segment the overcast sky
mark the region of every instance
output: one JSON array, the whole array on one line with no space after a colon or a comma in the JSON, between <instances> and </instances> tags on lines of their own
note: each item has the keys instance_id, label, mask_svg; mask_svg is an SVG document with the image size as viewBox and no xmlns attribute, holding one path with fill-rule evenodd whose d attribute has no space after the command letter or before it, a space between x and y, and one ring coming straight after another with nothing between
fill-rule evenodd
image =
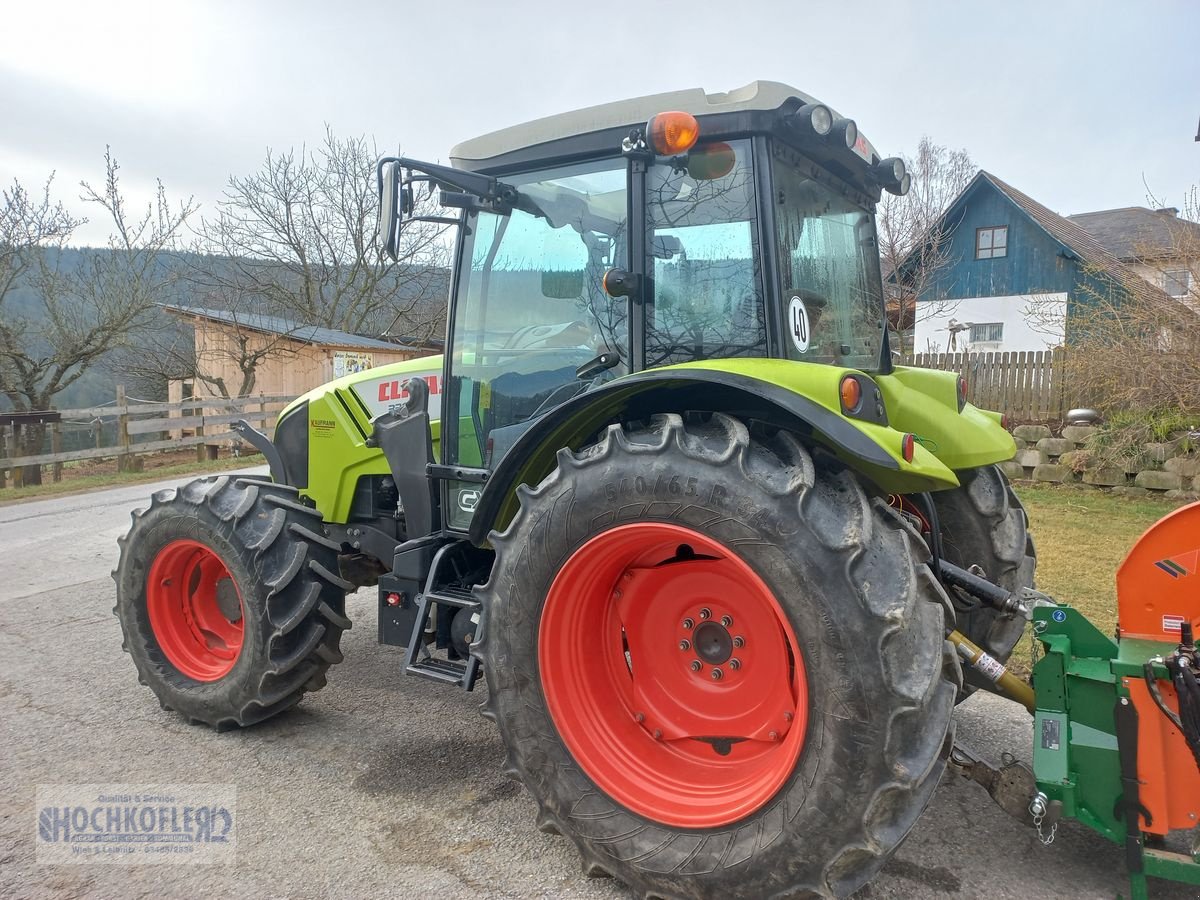
<instances>
[{"instance_id":1,"label":"overcast sky","mask_svg":"<svg viewBox=\"0 0 1200 900\"><path fill-rule=\"evenodd\" d=\"M1147 203L1147 186L1166 203L1180 206L1186 189L1200 181L1200 2L892 2L708 0L685 2L405 2L114 0L22 0L4 4L0 50L0 183L42 181L53 169L58 193L78 208L79 179L100 180L106 143L122 163L125 183L136 198L160 177L173 198L190 194L210 209L229 174L253 172L268 147L280 149L318 141L327 122L341 135L368 134L383 148L430 160L445 160L450 145L477 134L555 112L649 93L697 86L721 92L760 78L790 83L851 117L884 155L912 152L921 136L968 150L978 164L1062 214ZM89 243L104 239L99 221L82 233Z\"/></svg>"}]
</instances>

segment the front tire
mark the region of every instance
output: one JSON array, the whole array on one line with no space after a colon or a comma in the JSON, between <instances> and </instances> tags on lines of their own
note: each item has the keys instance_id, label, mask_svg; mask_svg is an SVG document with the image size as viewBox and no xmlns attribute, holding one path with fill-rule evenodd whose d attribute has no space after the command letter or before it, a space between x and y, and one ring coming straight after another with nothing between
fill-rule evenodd
<instances>
[{"instance_id":1,"label":"front tire","mask_svg":"<svg viewBox=\"0 0 1200 900\"><path fill-rule=\"evenodd\" d=\"M560 451L557 469L534 490L519 489L521 509L504 533L491 535L497 561L483 591L484 637L477 646L490 688L488 706L507 746L510 771L522 780L540 805L539 826L571 837L589 874L615 874L642 897L846 896L868 880L902 840L927 804L940 778L960 674L944 639L949 603L926 566L925 543L879 498L869 497L854 474L832 463L819 465L789 433L751 437L744 422L718 413L707 419L657 415L644 429L611 426L599 442L578 453ZM698 633L701 620L726 628Z\"/></svg>"},{"instance_id":2,"label":"front tire","mask_svg":"<svg viewBox=\"0 0 1200 900\"><path fill-rule=\"evenodd\" d=\"M193 724L206 724L219 730L258 723L295 705L306 692L323 688L329 666L341 661L340 636L351 625L345 614L345 592L351 586L336 574L338 545L323 535L321 513L303 503L295 488L249 478L223 476L200 479L153 495L150 507L133 513L131 530L120 540L121 556L116 570L117 602L113 610L122 625L124 649L131 655L141 682L151 687L164 709L176 710Z\"/></svg>"}]
</instances>

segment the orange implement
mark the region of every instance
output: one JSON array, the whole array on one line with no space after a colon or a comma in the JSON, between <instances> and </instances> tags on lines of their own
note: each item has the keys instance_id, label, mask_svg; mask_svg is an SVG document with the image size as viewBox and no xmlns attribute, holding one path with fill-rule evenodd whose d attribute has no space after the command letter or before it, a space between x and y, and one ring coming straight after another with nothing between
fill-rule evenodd
<instances>
[{"instance_id":1,"label":"orange implement","mask_svg":"<svg viewBox=\"0 0 1200 900\"><path fill-rule=\"evenodd\" d=\"M1119 637L1179 643L1181 622L1200 620L1200 503L1192 503L1166 516L1145 532L1122 563L1117 573Z\"/></svg>"},{"instance_id":2,"label":"orange implement","mask_svg":"<svg viewBox=\"0 0 1200 900\"><path fill-rule=\"evenodd\" d=\"M1144 639L1178 645L1184 621L1200 626L1200 503L1194 503L1165 516L1142 536L1117 571L1119 632L1121 639ZM1142 680L1129 678L1128 689L1139 718L1138 767L1141 800L1151 815L1151 823L1143 825L1146 831L1161 835L1172 829L1190 829L1197 824L1197 799L1200 795L1200 773L1183 736L1159 710ZM1167 681L1157 683L1166 705L1178 713L1176 692Z\"/></svg>"}]
</instances>

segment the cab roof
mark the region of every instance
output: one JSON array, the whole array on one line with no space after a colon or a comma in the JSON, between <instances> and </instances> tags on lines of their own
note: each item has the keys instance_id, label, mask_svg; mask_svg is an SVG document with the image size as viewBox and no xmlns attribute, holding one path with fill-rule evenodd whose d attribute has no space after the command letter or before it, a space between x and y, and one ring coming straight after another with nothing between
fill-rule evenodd
<instances>
[{"instance_id":1,"label":"cab roof","mask_svg":"<svg viewBox=\"0 0 1200 900\"><path fill-rule=\"evenodd\" d=\"M621 127L634 127L645 123L656 113L672 110L684 111L698 117L716 114L749 111L773 111L789 103L797 107L820 101L792 87L775 81L755 81L743 87L729 91L708 94L700 88L668 92L608 103L546 117L499 130L459 143L450 152L452 166L474 170L489 161L521 149L528 150L544 144Z\"/></svg>"}]
</instances>

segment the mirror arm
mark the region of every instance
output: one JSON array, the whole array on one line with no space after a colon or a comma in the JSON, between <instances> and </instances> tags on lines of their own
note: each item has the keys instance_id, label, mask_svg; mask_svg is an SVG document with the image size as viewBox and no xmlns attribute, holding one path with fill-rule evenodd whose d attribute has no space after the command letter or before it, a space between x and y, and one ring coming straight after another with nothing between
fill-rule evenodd
<instances>
[{"instance_id":1,"label":"mirror arm","mask_svg":"<svg viewBox=\"0 0 1200 900\"><path fill-rule=\"evenodd\" d=\"M448 186L475 195L482 200L510 205L516 200L516 190L511 186L503 183L492 177L454 168L403 157L384 157L376 164L381 185L384 164L397 163L401 168L421 173L421 175L410 175L406 182L418 179Z\"/></svg>"},{"instance_id":2,"label":"mirror arm","mask_svg":"<svg viewBox=\"0 0 1200 900\"><path fill-rule=\"evenodd\" d=\"M457 225L461 224L459 217L436 216L411 216L404 221L409 222L426 222L447 225Z\"/></svg>"}]
</instances>

